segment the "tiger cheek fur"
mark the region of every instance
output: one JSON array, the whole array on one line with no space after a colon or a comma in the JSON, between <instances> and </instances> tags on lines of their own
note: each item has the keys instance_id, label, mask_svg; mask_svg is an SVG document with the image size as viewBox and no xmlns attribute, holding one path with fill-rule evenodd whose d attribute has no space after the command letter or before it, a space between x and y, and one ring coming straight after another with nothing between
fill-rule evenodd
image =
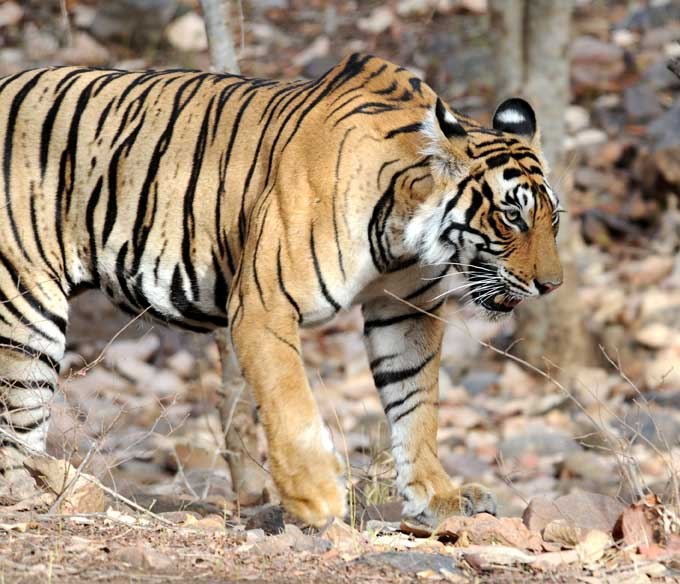
<instances>
[{"instance_id":1,"label":"tiger cheek fur","mask_svg":"<svg viewBox=\"0 0 680 584\"><path fill-rule=\"evenodd\" d=\"M494 118L502 128L484 128L448 109L427 85L403 68L368 55L351 55L316 81L281 82L207 73L175 71L135 73L77 68L37 69L0 79L0 145L2 152L0 234L0 496L29 479L21 466L25 453L44 450L51 397L57 386L56 367L64 352L68 298L81 287L100 288L123 309L196 332L228 327L239 366L255 396L268 440L271 471L285 507L314 526L347 512L342 464L310 390L301 354L299 328L328 321L346 307L361 305L365 321L364 337L373 376L389 423L399 491L406 501L403 512L433 526L448 515L496 511L493 497L479 484L454 488L437 457L438 371L444 323L428 314L441 315L447 291L444 275L480 254L501 259L510 244L479 219L482 213L511 196L529 205L529 193L549 216L556 203L542 173L540 154L527 134L527 109L518 101L508 102ZM508 185L492 183L499 171Z\"/></svg>"}]
</instances>

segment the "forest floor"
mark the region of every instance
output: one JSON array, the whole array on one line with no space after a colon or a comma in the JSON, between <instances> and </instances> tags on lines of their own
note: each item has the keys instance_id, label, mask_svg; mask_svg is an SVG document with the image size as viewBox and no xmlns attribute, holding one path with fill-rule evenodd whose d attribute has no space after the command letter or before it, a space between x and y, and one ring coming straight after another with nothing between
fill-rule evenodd
<instances>
[{"instance_id":1,"label":"forest floor","mask_svg":"<svg viewBox=\"0 0 680 584\"><path fill-rule=\"evenodd\" d=\"M264 582L399 582L429 580L456 582L631 582L672 581L680 578L680 495L677 481L680 462L680 178L680 83L665 68L668 58L679 53L680 3L577 2L572 47L572 103L567 113L569 172L559 186L567 191L581 240L576 261L582 282L579 294L596 348L592 359L559 384L552 378L560 364L540 375L512 356L514 322L487 323L451 300L441 368L439 454L454 482L480 482L490 487L499 500L499 516L447 521L435 534L401 522L386 424L362 347L360 315L354 310L321 329L304 332L303 344L308 376L337 447L348 460L353 514L319 531L300 528L274 505L240 507L232 493L215 402L221 376L217 349L212 338L182 334L123 316L93 292L76 299L48 443L51 458L34 462L46 485L45 496L0 506L0 582L129 582L133 581ZM372 2L255 0L246 2L240 63L244 74L276 77L317 76L352 50L370 51L414 69L456 107L482 120L489 120L493 80L485 3L473 0ZM63 29L56 4L32 1L0 3L0 74L32 66L69 63L134 68L176 66L209 68L202 25L191 0L66 1L71 14L70 35Z\"/></svg>"}]
</instances>

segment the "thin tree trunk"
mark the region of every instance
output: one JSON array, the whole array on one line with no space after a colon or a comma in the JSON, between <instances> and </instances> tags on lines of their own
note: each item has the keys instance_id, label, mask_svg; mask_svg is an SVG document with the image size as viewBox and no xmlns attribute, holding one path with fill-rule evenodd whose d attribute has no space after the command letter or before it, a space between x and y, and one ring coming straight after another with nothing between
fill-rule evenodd
<instances>
[{"instance_id":1,"label":"thin tree trunk","mask_svg":"<svg viewBox=\"0 0 680 584\"><path fill-rule=\"evenodd\" d=\"M572 0L490 0L492 34L495 46L497 93L499 101L513 95L524 95L535 109L541 134L543 153L551 169L551 183L556 190L564 207L568 209L568 189L563 147L564 133L564 115L569 98L569 69L568 48ZM517 311L517 338L521 340L516 349L521 356L536 366L544 367L546 358L567 372L575 365L593 363L592 341L586 329L578 296L579 275L574 263L576 236L569 217L566 213L562 218L558 242L564 270L564 284L559 290L539 300L522 304Z\"/></svg>"},{"instance_id":2,"label":"thin tree trunk","mask_svg":"<svg viewBox=\"0 0 680 584\"><path fill-rule=\"evenodd\" d=\"M212 64L216 71L239 74L240 72L235 53L231 23L230 0L201 0L201 5L205 22Z\"/></svg>"}]
</instances>

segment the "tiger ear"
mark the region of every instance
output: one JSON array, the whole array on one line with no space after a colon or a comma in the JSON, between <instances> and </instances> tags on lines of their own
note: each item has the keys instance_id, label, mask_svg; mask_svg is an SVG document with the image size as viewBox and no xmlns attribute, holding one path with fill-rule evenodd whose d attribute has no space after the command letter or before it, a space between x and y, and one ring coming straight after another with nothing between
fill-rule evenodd
<instances>
[{"instance_id":1,"label":"tiger ear","mask_svg":"<svg viewBox=\"0 0 680 584\"><path fill-rule=\"evenodd\" d=\"M520 98L511 98L500 104L494 113L492 125L493 129L519 136L533 143L538 141L538 133L535 112L528 102Z\"/></svg>"},{"instance_id":2,"label":"tiger ear","mask_svg":"<svg viewBox=\"0 0 680 584\"><path fill-rule=\"evenodd\" d=\"M460 176L466 172L469 164L469 156L466 149L468 137L467 132L453 114L447 109L442 100L438 97L434 106L422 126L422 130L427 140L427 145L422 154L432 157L431 165L438 174L442 174L452 177Z\"/></svg>"}]
</instances>

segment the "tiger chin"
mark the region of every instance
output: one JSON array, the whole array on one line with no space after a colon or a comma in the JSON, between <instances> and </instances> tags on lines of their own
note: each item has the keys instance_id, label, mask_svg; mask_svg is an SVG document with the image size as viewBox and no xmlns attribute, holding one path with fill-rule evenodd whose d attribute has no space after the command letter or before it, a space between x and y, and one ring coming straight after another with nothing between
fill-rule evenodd
<instances>
[{"instance_id":1,"label":"tiger chin","mask_svg":"<svg viewBox=\"0 0 680 584\"><path fill-rule=\"evenodd\" d=\"M27 452L44 451L49 419L49 403L58 384L57 369L64 352L69 298L82 288L98 288L125 310L193 331L228 329L238 365L257 402L269 444L269 467L284 505L308 524L319 525L347 511L342 465L310 389L301 356L300 328L324 322L353 305L360 305L364 316L364 338L374 380L390 426L392 451L405 515L434 526L449 515L496 511L494 497L480 485L454 486L437 457L438 370L444 326L440 318L447 296L457 291L492 318L509 313L519 302L549 292L561 284L562 274L555 241L561 207L548 182L534 112L523 99L507 99L497 109L488 128L447 107L425 83L405 69L371 55L351 55L317 80L284 82L199 72L165 71L134 72L70 67L31 70L0 79L0 181L3 199L0 222L0 493L8 493L27 476L22 463Z\"/></svg>"}]
</instances>

